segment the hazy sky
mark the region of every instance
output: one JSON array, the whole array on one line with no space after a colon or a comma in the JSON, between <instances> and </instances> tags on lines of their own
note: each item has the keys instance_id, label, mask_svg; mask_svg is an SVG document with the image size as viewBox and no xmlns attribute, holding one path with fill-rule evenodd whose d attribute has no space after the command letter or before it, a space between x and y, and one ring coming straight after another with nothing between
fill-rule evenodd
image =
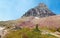
<instances>
[{"instance_id":1,"label":"hazy sky","mask_svg":"<svg viewBox=\"0 0 60 38\"><path fill-rule=\"evenodd\" d=\"M0 0L0 21L7 20L12 20L20 18L26 11L36 6L41 2L46 4L50 10L57 14L60 14L60 0Z\"/></svg>"}]
</instances>

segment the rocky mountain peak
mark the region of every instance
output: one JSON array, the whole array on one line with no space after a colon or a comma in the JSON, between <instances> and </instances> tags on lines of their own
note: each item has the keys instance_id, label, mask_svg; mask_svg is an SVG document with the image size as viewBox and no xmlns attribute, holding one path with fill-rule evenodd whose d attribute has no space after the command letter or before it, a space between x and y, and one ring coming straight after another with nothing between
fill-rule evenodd
<instances>
[{"instance_id":1,"label":"rocky mountain peak","mask_svg":"<svg viewBox=\"0 0 60 38\"><path fill-rule=\"evenodd\" d=\"M40 8L47 8L47 6L43 3L41 3L37 6Z\"/></svg>"},{"instance_id":2,"label":"rocky mountain peak","mask_svg":"<svg viewBox=\"0 0 60 38\"><path fill-rule=\"evenodd\" d=\"M57 14L55 14L50 10L48 8L44 3L40 3L39 5L34 8L31 9L26 12L22 17L34 16L35 17L44 17L56 15Z\"/></svg>"}]
</instances>

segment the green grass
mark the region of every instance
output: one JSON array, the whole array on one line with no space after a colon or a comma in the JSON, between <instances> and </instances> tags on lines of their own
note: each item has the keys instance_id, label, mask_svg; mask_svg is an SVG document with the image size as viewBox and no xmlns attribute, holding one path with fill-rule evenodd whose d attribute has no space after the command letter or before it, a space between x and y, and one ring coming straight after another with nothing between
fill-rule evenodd
<instances>
[{"instance_id":1,"label":"green grass","mask_svg":"<svg viewBox=\"0 0 60 38\"><path fill-rule=\"evenodd\" d=\"M58 38L54 36L48 34L44 35L41 34L41 31L35 31L34 29L24 28L16 31L12 31L12 29L9 34L8 34L3 38Z\"/></svg>"}]
</instances>

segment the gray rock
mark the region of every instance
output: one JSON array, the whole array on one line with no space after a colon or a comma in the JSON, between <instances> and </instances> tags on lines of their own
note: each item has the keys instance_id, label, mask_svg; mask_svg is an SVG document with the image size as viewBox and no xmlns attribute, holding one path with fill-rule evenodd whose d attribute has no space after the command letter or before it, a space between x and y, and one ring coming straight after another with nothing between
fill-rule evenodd
<instances>
[{"instance_id":1,"label":"gray rock","mask_svg":"<svg viewBox=\"0 0 60 38\"><path fill-rule=\"evenodd\" d=\"M39 5L34 8L31 9L26 12L22 17L34 16L35 17L44 17L56 15L56 13L55 15L52 11L51 13L51 9L50 11L47 6L43 3L40 3Z\"/></svg>"}]
</instances>

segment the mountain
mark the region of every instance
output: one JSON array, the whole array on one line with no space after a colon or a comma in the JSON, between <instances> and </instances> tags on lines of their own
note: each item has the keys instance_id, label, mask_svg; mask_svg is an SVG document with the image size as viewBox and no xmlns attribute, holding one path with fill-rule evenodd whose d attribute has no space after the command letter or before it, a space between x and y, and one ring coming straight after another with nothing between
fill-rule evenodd
<instances>
[{"instance_id":1,"label":"mountain","mask_svg":"<svg viewBox=\"0 0 60 38\"><path fill-rule=\"evenodd\" d=\"M52 11L51 13L51 9L50 11L47 6L43 3L40 3L39 5L34 8L31 9L26 12L22 17L34 16L35 17L44 17L56 15L56 13L55 15Z\"/></svg>"},{"instance_id":2,"label":"mountain","mask_svg":"<svg viewBox=\"0 0 60 38\"><path fill-rule=\"evenodd\" d=\"M60 21L60 16L58 16L49 10L45 4L44 3L40 3L39 5L34 8L31 9L25 13L22 17L23 18L21 18L14 20L6 21L2 21L0 22L0 26L6 26L4 25L9 26L14 26L15 25L19 27L33 27L37 24L41 27L42 27L46 26L47 28L47 24L49 28L51 26L52 28L52 26L54 27L57 26L55 27L59 26L60 27L59 21L60 23L59 19ZM44 17L45 18L40 18L40 17ZM53 20L52 21L52 19L53 19Z\"/></svg>"},{"instance_id":3,"label":"mountain","mask_svg":"<svg viewBox=\"0 0 60 38\"><path fill-rule=\"evenodd\" d=\"M37 7L31 9L22 16L23 17L15 20L6 21L2 21L0 22L0 26L12 26L25 27L33 27L37 24L40 26L38 27L43 27L44 28L45 27L52 28L53 25L54 28L58 28L59 27L60 29L60 16L57 15L50 11L44 3L40 3ZM45 17L43 18L38 18L40 17Z\"/></svg>"},{"instance_id":4,"label":"mountain","mask_svg":"<svg viewBox=\"0 0 60 38\"><path fill-rule=\"evenodd\" d=\"M44 3L41 3L37 6L35 8L33 8L28 11L22 16L23 17L15 20L9 20L9 21L0 21L0 27L4 27L4 29L2 30L0 32L2 32L3 35L0 35L0 37L3 36L4 38L21 38L21 35L23 38L37 38L40 37L40 38L53 38L53 37L56 37L56 38L59 37L60 38L60 15L57 15L50 11ZM43 19L42 17L44 17ZM4 33L6 33L5 35ZM33 34L33 37L32 37ZM39 25L37 26L37 25ZM6 37L6 36L8 36ZM52 36L54 36L52 37ZM26 28L27 27L27 28ZM0 28L1 29L1 28ZM53 32L52 31L53 31ZM39 35L39 36L38 36ZM4 36L5 36L5 37ZM16 36L16 37L15 37ZM50 36L50 37L49 37Z\"/></svg>"}]
</instances>

